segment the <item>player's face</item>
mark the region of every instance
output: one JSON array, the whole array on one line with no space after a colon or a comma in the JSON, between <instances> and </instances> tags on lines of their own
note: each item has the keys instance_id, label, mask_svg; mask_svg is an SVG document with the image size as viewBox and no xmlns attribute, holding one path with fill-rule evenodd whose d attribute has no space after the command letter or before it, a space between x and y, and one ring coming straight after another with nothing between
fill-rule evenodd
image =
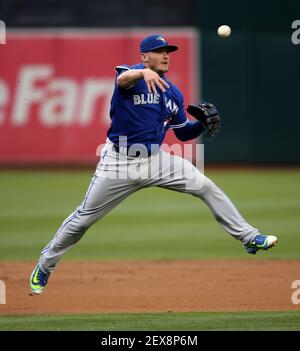
<instances>
[{"instance_id":1,"label":"player's face","mask_svg":"<svg viewBox=\"0 0 300 351\"><path fill-rule=\"evenodd\" d=\"M169 68L170 60L170 55L168 49L164 48L160 48L143 54L142 60L145 66L151 69L159 74L163 74L167 72L168 72Z\"/></svg>"}]
</instances>

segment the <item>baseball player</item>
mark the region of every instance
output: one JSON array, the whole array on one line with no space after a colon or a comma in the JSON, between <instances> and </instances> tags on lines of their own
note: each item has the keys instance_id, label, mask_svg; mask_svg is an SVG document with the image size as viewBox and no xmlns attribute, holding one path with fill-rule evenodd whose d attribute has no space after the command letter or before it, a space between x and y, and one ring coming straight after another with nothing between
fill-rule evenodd
<instances>
[{"instance_id":1,"label":"baseball player","mask_svg":"<svg viewBox=\"0 0 300 351\"><path fill-rule=\"evenodd\" d=\"M51 241L43 250L37 264L30 277L31 294L41 294L47 283L49 277L60 259L72 246L78 242L91 225L95 223L131 194L145 187L157 186L168 189L191 194L204 201L220 225L234 238L241 241L248 253L254 254L259 250L267 250L277 244L277 237L263 235L255 228L248 224L222 190L184 158L164 152L160 147L168 130L172 129L179 140L184 141L196 138L205 130L209 137L213 137L220 129L221 118L214 105L202 102L197 105L189 105L187 111L197 119L193 122L189 121L184 109L184 100L181 92L165 75L169 69L171 52L178 50L177 46L169 45L164 35L154 34L143 39L140 45L141 63L131 66L124 64L115 67L116 77L110 112L111 124L107 134L107 141L101 153L101 157L84 199L80 206L64 221Z\"/></svg>"}]
</instances>

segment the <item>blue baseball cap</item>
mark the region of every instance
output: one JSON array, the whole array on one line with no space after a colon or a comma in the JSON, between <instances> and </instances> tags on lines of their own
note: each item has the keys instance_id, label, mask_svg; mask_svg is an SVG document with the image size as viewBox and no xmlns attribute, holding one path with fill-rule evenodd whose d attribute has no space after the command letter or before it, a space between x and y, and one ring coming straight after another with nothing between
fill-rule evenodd
<instances>
[{"instance_id":1,"label":"blue baseball cap","mask_svg":"<svg viewBox=\"0 0 300 351\"><path fill-rule=\"evenodd\" d=\"M148 36L141 41L140 47L140 51L141 53L145 53L157 49L164 47L168 48L169 52L172 52L178 50L178 47L174 45L169 45L165 38L162 35L158 34L153 34L149 36Z\"/></svg>"}]
</instances>

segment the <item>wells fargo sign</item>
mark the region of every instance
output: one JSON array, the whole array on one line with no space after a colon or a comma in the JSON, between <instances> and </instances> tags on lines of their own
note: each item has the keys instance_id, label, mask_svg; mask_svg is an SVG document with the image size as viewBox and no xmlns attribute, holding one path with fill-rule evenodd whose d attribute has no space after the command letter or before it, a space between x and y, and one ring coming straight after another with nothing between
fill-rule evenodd
<instances>
[{"instance_id":1,"label":"wells fargo sign","mask_svg":"<svg viewBox=\"0 0 300 351\"><path fill-rule=\"evenodd\" d=\"M109 121L110 101L114 85L114 67L121 64L134 64L140 61L139 50L139 41L151 32L147 31L83 31L58 31L50 32L18 31L7 33L6 44L0 46L0 162L5 163L28 162L58 162L62 163L83 162L97 162L96 147L105 142ZM171 70L167 77L181 89L187 102L196 100L198 95L197 86L197 43L198 39L196 33L190 30L174 31L160 30L170 41L179 46L180 50L171 55ZM166 140L170 143L176 139L171 130Z\"/></svg>"}]
</instances>

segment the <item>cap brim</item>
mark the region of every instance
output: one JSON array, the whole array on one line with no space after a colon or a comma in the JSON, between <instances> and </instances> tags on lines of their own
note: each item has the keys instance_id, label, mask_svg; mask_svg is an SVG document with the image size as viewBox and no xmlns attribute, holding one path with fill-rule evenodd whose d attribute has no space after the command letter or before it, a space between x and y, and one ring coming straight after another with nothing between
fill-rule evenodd
<instances>
[{"instance_id":1,"label":"cap brim","mask_svg":"<svg viewBox=\"0 0 300 351\"><path fill-rule=\"evenodd\" d=\"M178 47L174 45L169 45L167 46L169 50L169 52L173 52L178 50Z\"/></svg>"},{"instance_id":2,"label":"cap brim","mask_svg":"<svg viewBox=\"0 0 300 351\"><path fill-rule=\"evenodd\" d=\"M174 45L159 45L159 46L152 48L146 52L153 51L154 51L161 48L166 48L170 51L168 52L173 52L178 50L178 47Z\"/></svg>"}]
</instances>

